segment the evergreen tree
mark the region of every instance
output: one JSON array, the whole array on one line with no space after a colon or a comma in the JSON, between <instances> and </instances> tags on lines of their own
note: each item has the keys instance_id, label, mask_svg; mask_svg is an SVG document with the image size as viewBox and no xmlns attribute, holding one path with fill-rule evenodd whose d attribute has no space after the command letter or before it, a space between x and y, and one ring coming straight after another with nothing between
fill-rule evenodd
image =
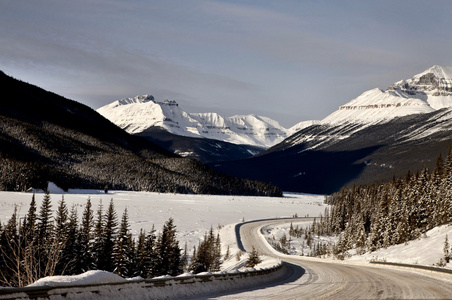
<instances>
[{"instance_id":1,"label":"evergreen tree","mask_svg":"<svg viewBox=\"0 0 452 300\"><path fill-rule=\"evenodd\" d=\"M117 220L117 216L114 207L113 200L111 200L108 209L104 218L105 222L102 232L101 241L101 246L98 259L98 264L97 268L100 270L103 270L111 272L115 269L114 262L114 253L115 239L117 232L117 227L118 225Z\"/></svg>"},{"instance_id":2,"label":"evergreen tree","mask_svg":"<svg viewBox=\"0 0 452 300\"><path fill-rule=\"evenodd\" d=\"M151 278L162 274L158 268L159 254L157 251L157 247L158 239L157 241L156 231L153 225L151 230L145 239L144 260L144 268L145 272L143 278Z\"/></svg>"},{"instance_id":3,"label":"evergreen tree","mask_svg":"<svg viewBox=\"0 0 452 300\"><path fill-rule=\"evenodd\" d=\"M56 274L61 274L70 275L77 274L77 265L78 253L80 253L79 243L78 238L78 217L76 208L73 204L68 221L65 227L64 236L64 246L62 249L61 259L58 263L56 267Z\"/></svg>"},{"instance_id":4,"label":"evergreen tree","mask_svg":"<svg viewBox=\"0 0 452 300\"><path fill-rule=\"evenodd\" d=\"M190 268L194 273L198 273L207 271L214 272L220 270L221 256L221 244L219 234L215 237L212 226L208 234L206 233L203 240L199 243L198 248L196 252L192 258L192 262Z\"/></svg>"},{"instance_id":5,"label":"evergreen tree","mask_svg":"<svg viewBox=\"0 0 452 300\"><path fill-rule=\"evenodd\" d=\"M37 239L37 247L32 251L36 254L37 274L37 278L53 275L54 267L56 262L60 254L59 251L62 247L54 237L54 229L52 217L52 208L50 195L48 191L45 192L38 216L37 231L38 232Z\"/></svg>"},{"instance_id":6,"label":"evergreen tree","mask_svg":"<svg viewBox=\"0 0 452 300\"><path fill-rule=\"evenodd\" d=\"M147 278L147 274L146 265L145 267L147 257L146 246L146 236L145 232L141 229L139 234L138 236L137 243L135 249L135 255L133 267L133 276L139 276L143 278Z\"/></svg>"},{"instance_id":7,"label":"evergreen tree","mask_svg":"<svg viewBox=\"0 0 452 300\"><path fill-rule=\"evenodd\" d=\"M252 251L250 254L245 266L249 268L253 268L254 267L261 262L263 261L260 259L258 251L253 247L252 246Z\"/></svg>"},{"instance_id":8,"label":"evergreen tree","mask_svg":"<svg viewBox=\"0 0 452 300\"><path fill-rule=\"evenodd\" d=\"M14 212L4 228L0 235L0 279L1 285L8 286L21 285L21 281L20 274L21 274L20 265L21 256L19 254L19 241L17 229L17 207L15 207Z\"/></svg>"},{"instance_id":9,"label":"evergreen tree","mask_svg":"<svg viewBox=\"0 0 452 300\"><path fill-rule=\"evenodd\" d=\"M158 239L157 246L157 252L158 258L157 265L157 269L161 275L168 275L175 276L181 273L182 270L180 253L181 251L178 242L176 238L176 229L173 223L173 219L171 218L164 224L162 232Z\"/></svg>"},{"instance_id":10,"label":"evergreen tree","mask_svg":"<svg viewBox=\"0 0 452 300\"><path fill-rule=\"evenodd\" d=\"M183 271L189 270L188 269L188 249L187 242L185 242L184 249L181 259L181 264Z\"/></svg>"},{"instance_id":11,"label":"evergreen tree","mask_svg":"<svg viewBox=\"0 0 452 300\"><path fill-rule=\"evenodd\" d=\"M58 243L65 243L68 237L68 211L67 206L64 200L64 196L62 196L62 198L59 203L56 213L55 222L56 222L55 229L55 239L56 239Z\"/></svg>"},{"instance_id":12,"label":"evergreen tree","mask_svg":"<svg viewBox=\"0 0 452 300\"><path fill-rule=\"evenodd\" d=\"M215 271L220 271L221 259L221 245L220 236L218 232L217 234L214 245L213 257L212 271L217 272Z\"/></svg>"},{"instance_id":13,"label":"evergreen tree","mask_svg":"<svg viewBox=\"0 0 452 300\"><path fill-rule=\"evenodd\" d=\"M80 229L78 233L78 247L76 263L75 272L78 273L82 273L89 270L93 270L95 267L95 263L93 255L94 251L93 231L94 219L91 201L89 197L88 197L82 217ZM99 231L101 232L102 226L102 211L100 208L100 227Z\"/></svg>"},{"instance_id":14,"label":"evergreen tree","mask_svg":"<svg viewBox=\"0 0 452 300\"><path fill-rule=\"evenodd\" d=\"M134 245L131 232L130 234L130 226L129 224L127 208L124 211L118 235L116 241L114 252L115 258L115 273L121 276L131 276L133 272L134 252Z\"/></svg>"},{"instance_id":15,"label":"evergreen tree","mask_svg":"<svg viewBox=\"0 0 452 300\"><path fill-rule=\"evenodd\" d=\"M97 211L97 217L95 223L94 234L94 238L92 250L92 255L94 263L93 269L101 269L100 266L102 258L103 239L104 223L103 209L102 200L100 200L99 205Z\"/></svg>"},{"instance_id":16,"label":"evergreen tree","mask_svg":"<svg viewBox=\"0 0 452 300\"><path fill-rule=\"evenodd\" d=\"M48 243L50 243L53 231L52 212L51 208L52 208L51 202L50 195L47 190L44 196L43 201L41 205L38 217L38 222L37 226L38 234L38 239L41 251L45 248Z\"/></svg>"},{"instance_id":17,"label":"evergreen tree","mask_svg":"<svg viewBox=\"0 0 452 300\"><path fill-rule=\"evenodd\" d=\"M34 238L36 235L36 224L37 218L36 211L37 211L35 198L35 194L33 194L29 209L27 214L24 220L22 228L22 235L27 243L31 243L31 242Z\"/></svg>"}]
</instances>

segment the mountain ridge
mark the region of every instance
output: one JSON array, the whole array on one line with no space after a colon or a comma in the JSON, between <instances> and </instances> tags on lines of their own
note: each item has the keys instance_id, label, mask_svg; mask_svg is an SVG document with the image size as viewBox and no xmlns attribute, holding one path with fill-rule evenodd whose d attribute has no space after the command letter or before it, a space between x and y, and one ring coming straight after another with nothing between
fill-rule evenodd
<instances>
[{"instance_id":1,"label":"mountain ridge","mask_svg":"<svg viewBox=\"0 0 452 300\"><path fill-rule=\"evenodd\" d=\"M298 129L315 123L315 121L306 121L298 123L294 127L287 129L282 126L276 121L269 118L252 114L248 115L237 115L230 117L224 117L216 113L188 113L182 110L175 100L156 101L152 95L144 95L131 98L126 98L117 100L96 110L102 115L131 134L137 134L143 132L152 127L160 127L172 134L189 137L213 139L240 145L242 144L264 148L268 148L276 144L292 134Z\"/></svg>"},{"instance_id":2,"label":"mountain ridge","mask_svg":"<svg viewBox=\"0 0 452 300\"><path fill-rule=\"evenodd\" d=\"M433 167L439 153L446 154L452 144L452 99L450 73L441 71L448 68L435 66L407 80L397 82L385 91L375 89L365 92L325 118L317 124L304 128L278 144L251 158L232 162L211 164L216 169L227 174L270 182L277 185L284 190L313 193L334 193L344 185L377 183L383 180L391 180L393 176L404 176L408 170L415 172L427 167ZM446 74L447 78L438 78L439 74Z\"/></svg>"},{"instance_id":3,"label":"mountain ridge","mask_svg":"<svg viewBox=\"0 0 452 300\"><path fill-rule=\"evenodd\" d=\"M441 67L436 65L414 76L410 79L398 81L384 91L378 88L376 88L366 91L356 98L341 106L334 112L322 120L321 123L325 124L336 124L347 122L365 124L384 122L392 119L396 117L400 117L412 114L425 113L429 113L436 110L452 106L452 68L448 67Z\"/></svg>"}]
</instances>

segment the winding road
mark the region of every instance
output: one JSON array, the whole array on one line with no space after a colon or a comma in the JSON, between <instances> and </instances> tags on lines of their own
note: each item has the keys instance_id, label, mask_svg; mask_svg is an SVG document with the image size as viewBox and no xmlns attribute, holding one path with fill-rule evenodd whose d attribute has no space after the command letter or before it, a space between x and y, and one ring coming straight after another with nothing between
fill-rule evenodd
<instances>
[{"instance_id":1,"label":"winding road","mask_svg":"<svg viewBox=\"0 0 452 300\"><path fill-rule=\"evenodd\" d=\"M276 299L280 300L289 299L452 299L452 275L441 273L363 264L354 264L339 262L323 262L318 259L310 259L305 257L284 255L277 252L268 245L260 234L260 229L263 225L286 223L291 220L267 220L245 223L240 226L240 238L239 247L250 252L253 246L261 253L280 258L283 262L285 270L285 275L270 286L217 297L214 299Z\"/></svg>"}]
</instances>

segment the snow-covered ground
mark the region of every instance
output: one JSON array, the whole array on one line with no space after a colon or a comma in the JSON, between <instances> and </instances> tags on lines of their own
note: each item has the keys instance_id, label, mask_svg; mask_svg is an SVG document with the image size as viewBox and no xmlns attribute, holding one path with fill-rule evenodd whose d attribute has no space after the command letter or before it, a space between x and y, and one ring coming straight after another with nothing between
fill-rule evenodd
<instances>
[{"instance_id":1,"label":"snow-covered ground","mask_svg":"<svg viewBox=\"0 0 452 300\"><path fill-rule=\"evenodd\" d=\"M317 216L324 211L323 196L286 193L282 198L232 196L187 195L179 194L165 194L142 192L110 191L107 195L103 191L91 190L71 190L67 193L50 184L53 211L57 209L58 203L63 197L69 208L74 204L77 208L80 219L86 202L90 198L95 212L101 200L105 211L110 199L113 199L119 220L123 211L127 207L132 231L134 235L138 234L141 228L148 231L154 226L159 231L168 218L172 217L177 227L180 246L183 247L186 241L190 253L193 246L197 245L199 241L211 227L220 231L223 255L229 250L230 256L222 263L222 272L231 272L246 271L245 265L248 258L248 253L242 253L237 246L235 232L235 225L240 222L257 219L297 216ZM116 282L124 280L113 274L102 271L91 271L84 274L73 276L55 276L42 279L33 286L84 284L94 284L112 281ZM28 193L8 192L0 192L0 223L4 224L9 220L16 206L20 218L28 212L32 194ZM261 256L262 262L255 269L264 269L273 267L280 263L278 259ZM44 196L43 192L36 192L38 211Z\"/></svg>"},{"instance_id":2,"label":"snow-covered ground","mask_svg":"<svg viewBox=\"0 0 452 300\"><path fill-rule=\"evenodd\" d=\"M287 193L281 198L233 196L188 195L178 194L165 194L142 192L111 191L107 194L99 190L71 190L67 194L52 186L51 197L54 211L58 207L58 202L63 196L68 206L76 205L80 218L87 200L89 196L96 211L101 199L105 210L110 200L113 199L119 220L123 211L127 206L132 232L136 236L142 228L148 232L154 223L156 229L160 230L168 218L172 217L177 227L180 246L183 247L186 241L190 251L212 226L215 230L219 229L222 243L222 254L226 253L228 246L230 257L223 262L222 271L231 272L243 271L248 254L236 255L240 252L237 246L235 234L235 224L245 221L272 218L298 216L302 217L306 216L317 217L324 212L325 206L323 202L325 196ZM356 255L353 251L349 251L350 255L346 260L356 262L374 260L432 266L438 263L443 254L445 236L447 235L452 245L452 226L442 226L431 230L419 239L408 243L390 247L362 255ZM12 215L15 205L18 209L19 217L23 217L27 213L32 194L28 193L6 192L0 192L0 223L5 224ZM308 255L310 250L303 238L299 239L290 238L289 233L290 223L285 225L269 226L264 227L263 232L268 240L278 240L285 234L290 241L289 253L295 255ZM263 269L279 264L277 259L262 257L264 262L255 269ZM313 245L320 240L334 242L336 238L313 237ZM302 221L293 222L294 227L310 226L312 222ZM104 277L110 274L85 274L81 280L85 280L90 275L94 278ZM38 210L44 195L41 191L36 196ZM452 268L452 262L445 267ZM78 281L77 277L69 280Z\"/></svg>"},{"instance_id":3,"label":"snow-covered ground","mask_svg":"<svg viewBox=\"0 0 452 300\"><path fill-rule=\"evenodd\" d=\"M418 239L409 242L405 244L394 245L387 248L359 255L353 250L348 251L349 255L345 257L345 261L361 262L365 262L373 260L388 262L430 266L436 266L444 255L444 247L446 235L448 236L449 245L452 245L452 225L445 225L435 228L427 232ZM281 237L286 236L290 244L288 248L288 254L295 255L303 255L308 256L312 248L307 246L304 236L300 238L290 237L289 232L290 228L290 224L282 225L271 225L263 227L263 233L268 242L278 242ZM339 239L335 236L326 237L313 235L313 245L319 242L327 244L329 243L334 244ZM312 222L302 221L298 222L293 222L293 226L305 227L312 225ZM444 267L452 270L452 261Z\"/></svg>"},{"instance_id":4,"label":"snow-covered ground","mask_svg":"<svg viewBox=\"0 0 452 300\"><path fill-rule=\"evenodd\" d=\"M398 263L432 266L436 266L442 257L444 257L444 244L446 235L448 236L449 244L449 250L450 248L452 233L452 225L444 225L435 228L427 232L422 236L419 239L411 241L405 244L394 245L385 249L381 249L373 252L362 255L353 255L347 260L374 260ZM444 267L452 269L452 261Z\"/></svg>"},{"instance_id":5,"label":"snow-covered ground","mask_svg":"<svg viewBox=\"0 0 452 300\"><path fill-rule=\"evenodd\" d=\"M63 196L69 208L73 205L77 206L78 215L80 219L86 202L89 196L95 213L101 200L105 211L111 199L113 199L119 221L125 208L127 208L132 232L136 237L141 228L149 232L154 224L156 230L160 231L167 220L172 217L176 226L181 249L187 241L188 250L193 248L211 227L215 230L220 227L230 224L257 219L262 219L284 217L290 217L296 214L300 216L318 216L324 211L323 196L287 193L283 198L232 196L190 195L180 194L164 194L144 192L111 191L107 194L99 190L71 190L67 194L51 185L52 210L56 210L59 202ZM28 193L8 192L0 192L0 221L3 225L9 220L14 210L14 206L17 205L19 216L23 217L28 211L32 195ZM235 234L233 230L228 233L222 233L221 238L224 245L226 239L235 241ZM41 192L36 194L38 212L44 194ZM229 233L232 237L227 237Z\"/></svg>"},{"instance_id":6,"label":"snow-covered ground","mask_svg":"<svg viewBox=\"0 0 452 300\"><path fill-rule=\"evenodd\" d=\"M337 240L337 236L319 236L312 234L311 237L311 247L308 243L303 234L300 238L292 237L289 235L290 229L290 224L292 224L293 228L299 229L308 227L312 225L312 221L301 220L285 224L277 225L268 225L263 227L261 231L267 241L270 245L274 245L280 243L281 238L285 237L287 242L286 245L287 254L292 255L310 256L315 246L316 246L320 243L325 245L334 244Z\"/></svg>"}]
</instances>

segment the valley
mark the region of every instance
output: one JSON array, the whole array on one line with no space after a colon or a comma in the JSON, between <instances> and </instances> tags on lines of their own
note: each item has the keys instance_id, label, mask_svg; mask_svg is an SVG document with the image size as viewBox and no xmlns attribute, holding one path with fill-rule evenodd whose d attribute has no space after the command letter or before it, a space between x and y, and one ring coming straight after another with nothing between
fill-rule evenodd
<instances>
[{"instance_id":1,"label":"valley","mask_svg":"<svg viewBox=\"0 0 452 300\"><path fill-rule=\"evenodd\" d=\"M331 194L346 185L376 183L405 175L407 171L416 172L426 167L432 168L439 153L446 155L452 143L452 69L436 65L408 79L399 81L384 90L377 88L367 91L345 104L320 121L302 121L287 130L271 119L253 115L224 118L214 113L195 114L184 112L175 101L160 102L148 95L118 100L99 109L98 112L129 132L147 139L174 153L198 159L220 172L234 176L275 184L282 190L320 194Z\"/></svg>"}]
</instances>

